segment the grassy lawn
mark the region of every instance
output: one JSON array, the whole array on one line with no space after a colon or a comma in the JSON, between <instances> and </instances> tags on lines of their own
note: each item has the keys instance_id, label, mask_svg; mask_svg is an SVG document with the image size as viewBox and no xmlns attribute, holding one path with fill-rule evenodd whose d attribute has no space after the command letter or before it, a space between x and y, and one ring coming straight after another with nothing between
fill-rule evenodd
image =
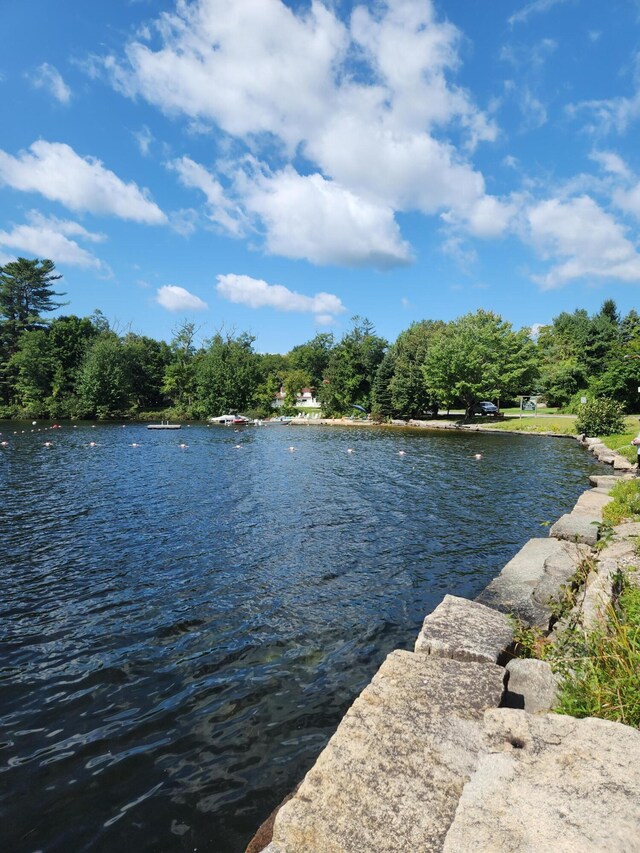
<instances>
[{"instance_id":1,"label":"grassy lawn","mask_svg":"<svg viewBox=\"0 0 640 853\"><path fill-rule=\"evenodd\" d=\"M637 436L640 431L640 423L638 419L638 414L630 415L625 418L625 432L602 437L602 441L611 449L626 457L630 462L635 463L637 458L637 451L636 447L631 445L631 441Z\"/></svg>"},{"instance_id":2,"label":"grassy lawn","mask_svg":"<svg viewBox=\"0 0 640 853\"><path fill-rule=\"evenodd\" d=\"M575 434L575 416L561 416L540 418L511 416L506 415L504 419L498 420L487 418L476 418L473 423L497 430L515 430L533 433L551 432L571 435Z\"/></svg>"}]
</instances>

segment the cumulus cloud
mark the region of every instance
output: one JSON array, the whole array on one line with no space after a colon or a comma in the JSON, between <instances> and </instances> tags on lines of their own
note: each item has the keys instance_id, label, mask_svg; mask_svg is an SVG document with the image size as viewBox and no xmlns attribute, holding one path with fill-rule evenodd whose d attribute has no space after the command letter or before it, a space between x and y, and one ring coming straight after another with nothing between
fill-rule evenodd
<instances>
[{"instance_id":1,"label":"cumulus cloud","mask_svg":"<svg viewBox=\"0 0 640 853\"><path fill-rule=\"evenodd\" d=\"M55 258L57 263L66 264L103 271L107 269L97 257L79 245L73 238L90 242L101 242L106 238L102 235L89 232L78 223L53 217L46 217L36 211L31 211L27 216L27 222L13 227L9 230L0 231L0 246L38 257Z\"/></svg>"},{"instance_id":2,"label":"cumulus cloud","mask_svg":"<svg viewBox=\"0 0 640 853\"><path fill-rule=\"evenodd\" d=\"M31 76L31 82L34 87L48 91L57 101L63 104L68 104L71 99L71 90L55 67L47 63L42 63Z\"/></svg>"},{"instance_id":3,"label":"cumulus cloud","mask_svg":"<svg viewBox=\"0 0 640 853\"><path fill-rule=\"evenodd\" d=\"M69 145L38 140L31 145L29 151L23 151L15 157L0 149L0 182L20 191L41 193L47 198L61 203L71 210L112 215L124 219L150 224L164 224L167 218L157 205L149 199L145 190L141 190L135 183L125 183L97 159L80 157Z\"/></svg>"},{"instance_id":4,"label":"cumulus cloud","mask_svg":"<svg viewBox=\"0 0 640 853\"><path fill-rule=\"evenodd\" d=\"M459 65L460 32L446 20L439 20L431 0L396 0L355 8L348 23L341 22L328 3L312 2L309 8L294 10L280 0L195 0L159 17L153 26L156 43L142 37L129 42L122 57L106 56L101 64L114 85L127 96L144 98L167 114L201 125L215 125L250 151L256 159L271 163L276 150L279 171L267 181L261 169L254 172L254 190L245 182L240 204L263 221L267 250L320 263L405 263L410 255L393 218L395 212L419 211L428 215L450 210L459 227L473 229L486 196L484 177L471 164L467 155L480 141L496 139L496 125L452 79ZM247 224L220 179L184 156L171 164L183 184L203 191L209 218L230 234L248 234ZM331 228L327 218L328 197L360 246L349 252L339 228ZM379 253L362 246L361 220L373 221L384 242ZM293 159L300 152L311 165L305 175L294 172ZM493 221L506 227L508 207ZM282 215L274 208L274 198L285 203ZM287 239L284 226L294 231ZM497 209L500 199L489 202ZM312 233L320 227L317 241Z\"/></svg>"},{"instance_id":5,"label":"cumulus cloud","mask_svg":"<svg viewBox=\"0 0 640 853\"><path fill-rule=\"evenodd\" d=\"M157 289L155 301L164 308L172 312L188 312L205 310L209 307L204 301L184 288L176 285L166 285Z\"/></svg>"},{"instance_id":6,"label":"cumulus cloud","mask_svg":"<svg viewBox=\"0 0 640 853\"><path fill-rule=\"evenodd\" d=\"M262 280L255 279L245 275L227 274L218 276L216 290L220 296L234 303L245 305L252 308L270 307L280 311L289 312L312 313L316 315L316 322L320 325L331 325L335 316L344 313L346 309L340 299L335 295L323 292L308 296L292 291L281 285L271 285Z\"/></svg>"},{"instance_id":7,"label":"cumulus cloud","mask_svg":"<svg viewBox=\"0 0 640 853\"><path fill-rule=\"evenodd\" d=\"M259 216L266 230L266 248L271 253L293 258L303 258L317 264L332 264L350 266L370 266L385 268L409 262L411 256L410 247L402 238L391 208L368 201L345 188L316 174L301 177L291 166L273 175L263 175L253 183L249 182L242 189L244 203L250 212Z\"/></svg>"},{"instance_id":8,"label":"cumulus cloud","mask_svg":"<svg viewBox=\"0 0 640 853\"><path fill-rule=\"evenodd\" d=\"M558 288L577 278L614 279L625 282L640 282L640 257L631 241L626 238L624 227L587 195L566 200L550 199L531 206L526 215L530 239L543 258L551 259L554 263L547 273L533 277L544 289Z\"/></svg>"}]
</instances>

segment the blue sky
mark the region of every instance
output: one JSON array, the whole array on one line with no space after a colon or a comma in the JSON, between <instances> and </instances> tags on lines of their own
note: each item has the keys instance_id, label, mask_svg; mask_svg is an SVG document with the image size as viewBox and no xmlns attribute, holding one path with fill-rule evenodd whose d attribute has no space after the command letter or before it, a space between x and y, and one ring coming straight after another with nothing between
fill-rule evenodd
<instances>
[{"instance_id":1,"label":"blue sky","mask_svg":"<svg viewBox=\"0 0 640 853\"><path fill-rule=\"evenodd\" d=\"M481 307L499 312L517 328L547 323L561 311L583 307L594 313L606 298L614 298L623 313L638 305L640 194L640 4L631 0L390 0L384 2L232 0L3 0L0 90L4 120L0 134L0 264L18 256L54 259L70 304L63 311L85 316L99 307L117 328L167 339L185 318L196 323L203 338L221 328L254 333L258 351L284 352L321 331L345 332L354 314L370 317L379 333L391 340L414 319L450 319Z\"/></svg>"}]
</instances>

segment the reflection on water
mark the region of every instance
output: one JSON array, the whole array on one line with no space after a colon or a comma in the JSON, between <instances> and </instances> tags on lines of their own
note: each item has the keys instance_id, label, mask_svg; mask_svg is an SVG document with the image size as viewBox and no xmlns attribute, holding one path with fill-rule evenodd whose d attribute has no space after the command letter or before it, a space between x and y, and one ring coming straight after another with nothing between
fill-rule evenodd
<instances>
[{"instance_id":1,"label":"reflection on water","mask_svg":"<svg viewBox=\"0 0 640 853\"><path fill-rule=\"evenodd\" d=\"M547 535L543 525L571 507L596 463L573 442L524 437L284 426L243 429L194 426L177 433L147 431L141 426L66 427L53 433L11 435L7 423L0 427L10 446L0 449L2 500L0 628L0 840L5 850L240 851L259 823L311 765L347 707L392 648L411 647L423 617L447 592L470 597L479 592L528 537Z\"/></svg>"}]
</instances>

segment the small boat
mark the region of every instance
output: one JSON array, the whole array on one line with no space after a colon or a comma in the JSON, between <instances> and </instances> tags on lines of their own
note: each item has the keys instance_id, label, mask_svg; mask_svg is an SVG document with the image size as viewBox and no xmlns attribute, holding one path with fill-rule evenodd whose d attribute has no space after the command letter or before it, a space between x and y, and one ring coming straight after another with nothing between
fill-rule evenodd
<instances>
[{"instance_id":1,"label":"small boat","mask_svg":"<svg viewBox=\"0 0 640 853\"><path fill-rule=\"evenodd\" d=\"M164 421L159 424L148 424L146 429L160 430L164 430L168 429L170 430L181 429L181 424L172 424L168 421Z\"/></svg>"},{"instance_id":2,"label":"small boat","mask_svg":"<svg viewBox=\"0 0 640 853\"><path fill-rule=\"evenodd\" d=\"M208 418L208 422L212 424L221 424L227 426L236 425L234 426L250 424L253 422L250 419L240 415L232 414L220 415L222 416Z\"/></svg>"}]
</instances>

